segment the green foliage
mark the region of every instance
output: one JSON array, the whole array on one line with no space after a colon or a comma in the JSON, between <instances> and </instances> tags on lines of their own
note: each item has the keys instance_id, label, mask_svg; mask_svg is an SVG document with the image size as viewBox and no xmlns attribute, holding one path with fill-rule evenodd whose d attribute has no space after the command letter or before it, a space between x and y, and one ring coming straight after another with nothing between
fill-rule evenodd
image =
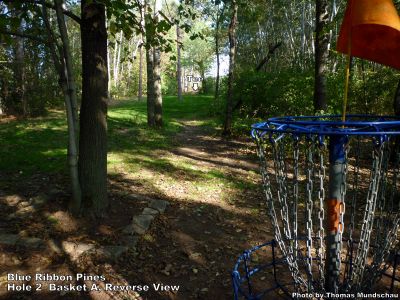
<instances>
[{"instance_id":1,"label":"green foliage","mask_svg":"<svg viewBox=\"0 0 400 300\"><path fill-rule=\"evenodd\" d=\"M242 115L250 118L257 117L266 118L283 114L288 115L295 115L312 113L313 109L312 95L313 89L313 77L311 73L294 72L289 69L278 74L272 74L268 73L251 71L240 73L236 81L235 90L235 102L241 101L240 111Z\"/></svg>"},{"instance_id":2,"label":"green foliage","mask_svg":"<svg viewBox=\"0 0 400 300\"><path fill-rule=\"evenodd\" d=\"M379 114L393 114L393 104L395 91L400 78L399 74L393 69L366 62L363 63L359 60L353 70L353 74L350 85L349 112L354 113ZM364 64L364 69L363 71L362 64Z\"/></svg>"}]
</instances>

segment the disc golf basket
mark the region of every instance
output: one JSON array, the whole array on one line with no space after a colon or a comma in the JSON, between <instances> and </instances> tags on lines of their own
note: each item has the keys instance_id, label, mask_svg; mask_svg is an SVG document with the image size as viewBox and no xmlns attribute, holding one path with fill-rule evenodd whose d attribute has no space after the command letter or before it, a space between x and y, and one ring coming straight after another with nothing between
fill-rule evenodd
<instances>
[{"instance_id":1,"label":"disc golf basket","mask_svg":"<svg viewBox=\"0 0 400 300\"><path fill-rule=\"evenodd\" d=\"M400 119L393 117L385 117L361 115L349 115L344 123L339 116L295 117L270 118L267 122L252 125L252 135L257 145L261 166L261 172L273 239L269 242L244 252L237 262L232 275L235 298L259 299L268 292L278 289L288 295L295 293L356 293L361 292L392 291L397 284L396 267L400 264L399 251L400 201L399 154L400 136ZM260 264L262 257L271 263ZM264 277L257 281L256 277L262 273ZM275 283L266 288L268 281ZM257 255L257 262L251 258Z\"/></svg>"}]
</instances>

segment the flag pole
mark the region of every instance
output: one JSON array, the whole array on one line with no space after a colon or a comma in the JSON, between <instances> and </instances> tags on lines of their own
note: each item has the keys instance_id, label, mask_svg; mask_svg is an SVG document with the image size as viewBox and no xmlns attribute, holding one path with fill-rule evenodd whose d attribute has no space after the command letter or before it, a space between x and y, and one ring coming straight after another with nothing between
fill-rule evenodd
<instances>
[{"instance_id":1,"label":"flag pole","mask_svg":"<svg viewBox=\"0 0 400 300\"><path fill-rule=\"evenodd\" d=\"M346 70L345 77L345 85L344 98L342 112L342 122L345 122L346 120L346 115L348 99L349 85L350 72L351 58L352 58L349 50L349 54L347 56Z\"/></svg>"}]
</instances>

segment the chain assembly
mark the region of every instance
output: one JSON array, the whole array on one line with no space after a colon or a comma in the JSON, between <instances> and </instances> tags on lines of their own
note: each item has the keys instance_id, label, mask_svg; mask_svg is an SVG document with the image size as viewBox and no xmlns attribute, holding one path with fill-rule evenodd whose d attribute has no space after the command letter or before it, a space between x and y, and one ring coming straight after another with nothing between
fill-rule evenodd
<instances>
[{"instance_id":1,"label":"chain assembly","mask_svg":"<svg viewBox=\"0 0 400 300\"><path fill-rule=\"evenodd\" d=\"M337 143L337 139L329 135L317 134L303 134L295 131L286 133L268 132L254 130L253 136L256 141L268 211L273 229L276 243L284 256L294 283L294 292L355 292L369 289L380 280L382 272L389 267L387 258L398 243L398 232L400 228L400 211L398 202L399 192L399 154L394 165L391 159L394 144L386 137L381 139L346 136L338 147L333 145L338 149L341 163L337 164L333 172L326 172L333 167L331 145L328 149L328 143ZM331 195L337 203L334 210L338 217L328 216L333 211L325 209ZM327 245L327 234L334 232L334 244ZM336 272L329 274L333 260ZM335 225L327 225L328 217ZM327 260L328 247L331 260ZM346 212L346 201L349 208ZM337 187L337 191L331 191Z\"/></svg>"}]
</instances>

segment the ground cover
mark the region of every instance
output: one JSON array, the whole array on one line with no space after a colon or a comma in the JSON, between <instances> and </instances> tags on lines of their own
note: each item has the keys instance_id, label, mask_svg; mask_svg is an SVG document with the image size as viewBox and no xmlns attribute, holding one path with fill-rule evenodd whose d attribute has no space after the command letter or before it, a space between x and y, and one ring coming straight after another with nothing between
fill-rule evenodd
<instances>
[{"instance_id":1,"label":"ground cover","mask_svg":"<svg viewBox=\"0 0 400 300\"><path fill-rule=\"evenodd\" d=\"M26 121L7 119L0 123L1 147L0 152L0 196L1 214L0 233L7 242L0 244L0 293L5 298L17 295L34 299L84 299L108 294L83 291L64 291L48 292L47 286L41 291L14 294L5 290L7 273L32 274L42 273L67 274L83 273L104 275L107 281L116 285L151 284L178 285L179 291L169 291L152 288L147 292L112 292L116 297L132 299L229 299L232 295L230 273L238 256L242 251L271 238L260 186L255 150L249 136L221 139L217 120L212 117L213 98L193 96L180 101L173 97L164 97L165 128L158 131L146 127L146 103L132 100L122 100L111 104L109 112L109 195L112 207L102 221L71 217L66 211L69 195L65 154L66 128L63 112L52 111L48 117ZM152 205L152 201L168 201L165 212L157 215L143 234L127 232L133 218ZM76 284L90 283L81 278Z\"/></svg>"}]
</instances>

